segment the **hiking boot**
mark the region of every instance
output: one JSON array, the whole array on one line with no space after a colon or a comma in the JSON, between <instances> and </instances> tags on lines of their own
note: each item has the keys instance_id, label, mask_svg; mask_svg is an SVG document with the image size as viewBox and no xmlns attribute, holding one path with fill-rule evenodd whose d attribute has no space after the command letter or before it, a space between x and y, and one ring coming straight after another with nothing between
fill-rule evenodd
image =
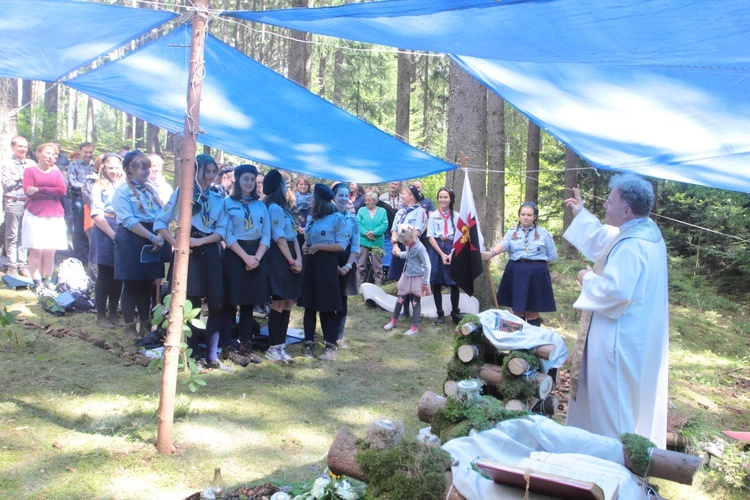
<instances>
[{"instance_id":1,"label":"hiking boot","mask_svg":"<svg viewBox=\"0 0 750 500\"><path fill-rule=\"evenodd\" d=\"M323 354L320 355L318 359L325 361L332 361L337 360L338 355L337 350L335 344L326 343L326 347Z\"/></svg>"},{"instance_id":2,"label":"hiking boot","mask_svg":"<svg viewBox=\"0 0 750 500\"><path fill-rule=\"evenodd\" d=\"M451 318L454 324L458 325L465 315L459 311L452 311L451 314Z\"/></svg>"},{"instance_id":3,"label":"hiking boot","mask_svg":"<svg viewBox=\"0 0 750 500\"><path fill-rule=\"evenodd\" d=\"M343 338L337 340L337 348L340 349L348 349L348 345L345 343Z\"/></svg>"},{"instance_id":4,"label":"hiking boot","mask_svg":"<svg viewBox=\"0 0 750 500\"><path fill-rule=\"evenodd\" d=\"M235 364L244 367L248 366L251 362L250 358L247 357L240 354L233 349L227 349L222 350L222 356L225 360L229 359L231 361Z\"/></svg>"},{"instance_id":5,"label":"hiking boot","mask_svg":"<svg viewBox=\"0 0 750 500\"><path fill-rule=\"evenodd\" d=\"M97 324L102 328L108 329L112 329L116 326L112 324L104 314L97 314Z\"/></svg>"},{"instance_id":6,"label":"hiking boot","mask_svg":"<svg viewBox=\"0 0 750 500\"><path fill-rule=\"evenodd\" d=\"M418 329L417 326L411 326L411 327L403 333L405 334L403 335L410 336L414 335L418 333Z\"/></svg>"},{"instance_id":7,"label":"hiking boot","mask_svg":"<svg viewBox=\"0 0 750 500\"><path fill-rule=\"evenodd\" d=\"M107 314L107 320L114 326L121 326L122 324L119 320L117 311L116 310L114 311L109 311Z\"/></svg>"},{"instance_id":8,"label":"hiking boot","mask_svg":"<svg viewBox=\"0 0 750 500\"><path fill-rule=\"evenodd\" d=\"M443 313L439 314L438 315L434 322L437 325L443 325L445 322L445 318Z\"/></svg>"},{"instance_id":9,"label":"hiking boot","mask_svg":"<svg viewBox=\"0 0 750 500\"><path fill-rule=\"evenodd\" d=\"M139 328L140 335L144 338L150 333L152 329L152 325L150 321L146 320L144 321L140 321Z\"/></svg>"},{"instance_id":10,"label":"hiking boot","mask_svg":"<svg viewBox=\"0 0 750 500\"><path fill-rule=\"evenodd\" d=\"M313 351L314 342L310 341L306 341L305 343L304 350L304 355L305 357L310 359L314 358L314 349Z\"/></svg>"},{"instance_id":11,"label":"hiking boot","mask_svg":"<svg viewBox=\"0 0 750 500\"><path fill-rule=\"evenodd\" d=\"M216 358L215 360L210 361L206 361L204 365L203 365L205 369L210 370L219 370L232 373L234 369L226 365Z\"/></svg>"},{"instance_id":12,"label":"hiking boot","mask_svg":"<svg viewBox=\"0 0 750 500\"><path fill-rule=\"evenodd\" d=\"M131 322L123 325L123 331L126 337L133 340L138 340L140 337L137 330L135 322Z\"/></svg>"}]
</instances>

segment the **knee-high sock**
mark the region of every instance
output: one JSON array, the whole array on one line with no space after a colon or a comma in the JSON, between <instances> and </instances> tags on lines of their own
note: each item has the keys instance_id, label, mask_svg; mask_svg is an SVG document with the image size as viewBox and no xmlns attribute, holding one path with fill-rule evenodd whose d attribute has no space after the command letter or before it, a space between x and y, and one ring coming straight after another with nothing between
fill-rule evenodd
<instances>
[{"instance_id":1,"label":"knee-high sock","mask_svg":"<svg viewBox=\"0 0 750 500\"><path fill-rule=\"evenodd\" d=\"M286 342L287 331L289 326L291 310L281 310L280 329L280 339L282 344Z\"/></svg>"},{"instance_id":2,"label":"knee-high sock","mask_svg":"<svg viewBox=\"0 0 750 500\"><path fill-rule=\"evenodd\" d=\"M413 308L412 317L412 325L417 326L420 320L421 314L421 298L419 297L413 296L412 303Z\"/></svg>"},{"instance_id":3,"label":"knee-high sock","mask_svg":"<svg viewBox=\"0 0 750 500\"><path fill-rule=\"evenodd\" d=\"M273 309L272 308L269 312L267 321L269 337L269 342L271 346L275 346L281 344L280 337L280 329L281 313Z\"/></svg>"},{"instance_id":4,"label":"knee-high sock","mask_svg":"<svg viewBox=\"0 0 750 500\"><path fill-rule=\"evenodd\" d=\"M456 313L460 312L459 304L460 296L460 291L458 285L454 285L450 287L450 297L452 309L452 312Z\"/></svg>"},{"instance_id":5,"label":"knee-high sock","mask_svg":"<svg viewBox=\"0 0 750 500\"><path fill-rule=\"evenodd\" d=\"M444 316L442 296L442 285L438 284L432 284L431 287L433 297L437 313L440 317Z\"/></svg>"},{"instance_id":6,"label":"knee-high sock","mask_svg":"<svg viewBox=\"0 0 750 500\"><path fill-rule=\"evenodd\" d=\"M316 310L309 308L305 308L304 312L303 321L303 325L305 337L305 342L312 342L314 341L316 325Z\"/></svg>"}]
</instances>

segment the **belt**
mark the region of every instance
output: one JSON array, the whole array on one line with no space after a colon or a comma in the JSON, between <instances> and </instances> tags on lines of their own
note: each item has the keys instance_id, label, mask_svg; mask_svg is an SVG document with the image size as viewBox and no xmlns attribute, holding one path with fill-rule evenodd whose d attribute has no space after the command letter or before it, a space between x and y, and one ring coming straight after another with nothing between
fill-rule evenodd
<instances>
[{"instance_id":1,"label":"belt","mask_svg":"<svg viewBox=\"0 0 750 500\"><path fill-rule=\"evenodd\" d=\"M518 259L514 262L523 263L537 263L546 262L542 260L526 259Z\"/></svg>"},{"instance_id":2,"label":"belt","mask_svg":"<svg viewBox=\"0 0 750 500\"><path fill-rule=\"evenodd\" d=\"M116 214L113 212L103 212L103 215L106 217L112 218L116 218Z\"/></svg>"}]
</instances>

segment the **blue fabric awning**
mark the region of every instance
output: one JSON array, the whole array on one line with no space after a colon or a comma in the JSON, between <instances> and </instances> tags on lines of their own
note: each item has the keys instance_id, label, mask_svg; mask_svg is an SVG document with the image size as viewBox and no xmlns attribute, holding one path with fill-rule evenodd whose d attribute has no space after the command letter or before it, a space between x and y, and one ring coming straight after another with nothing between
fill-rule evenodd
<instances>
[{"instance_id":1,"label":"blue fabric awning","mask_svg":"<svg viewBox=\"0 0 750 500\"><path fill-rule=\"evenodd\" d=\"M202 84L199 143L271 166L323 178L370 183L424 176L454 168L451 164L429 155L400 141L333 105L213 37L208 35L205 46L205 77ZM191 33L188 26L182 26L163 37L132 52L123 58L64 82L70 87L167 130L180 131L184 128Z\"/></svg>"},{"instance_id":2,"label":"blue fabric awning","mask_svg":"<svg viewBox=\"0 0 750 500\"><path fill-rule=\"evenodd\" d=\"M1 0L0 5L0 76L54 82L71 72L88 64L100 56L108 53L176 17L175 13L145 9L138 9L68 0Z\"/></svg>"},{"instance_id":3,"label":"blue fabric awning","mask_svg":"<svg viewBox=\"0 0 750 500\"><path fill-rule=\"evenodd\" d=\"M391 0L326 8L257 12L233 12L225 15L331 36L410 49L449 53L458 64L600 169L632 170L641 174L750 193L750 53L750 3L745 0L516 0Z\"/></svg>"}]
</instances>

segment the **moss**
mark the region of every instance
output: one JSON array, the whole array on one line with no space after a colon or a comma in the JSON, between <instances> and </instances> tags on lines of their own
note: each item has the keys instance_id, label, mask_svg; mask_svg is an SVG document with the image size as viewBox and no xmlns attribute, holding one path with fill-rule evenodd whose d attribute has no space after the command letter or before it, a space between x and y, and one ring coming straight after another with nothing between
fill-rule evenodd
<instances>
[{"instance_id":1,"label":"moss","mask_svg":"<svg viewBox=\"0 0 750 500\"><path fill-rule=\"evenodd\" d=\"M540 364L539 360L533 352L526 350L518 350L514 351L511 351L506 359L509 360L515 358L521 358L527 361L529 365L529 370L533 370L536 371L540 368ZM505 367L507 374L511 374L507 370Z\"/></svg>"},{"instance_id":2,"label":"moss","mask_svg":"<svg viewBox=\"0 0 750 500\"><path fill-rule=\"evenodd\" d=\"M505 401L512 399L526 400L534 396L537 391L536 383L521 376L505 375L503 379L496 387Z\"/></svg>"},{"instance_id":3,"label":"moss","mask_svg":"<svg viewBox=\"0 0 750 500\"><path fill-rule=\"evenodd\" d=\"M507 410L502 406L500 401L491 397L483 396L476 402L465 406L450 399L447 400L445 408L437 412L431 423L432 432L439 436L441 441L445 442L451 439L468 435L471 429L482 431L490 428L502 421L517 418L521 418L530 414L529 412Z\"/></svg>"},{"instance_id":4,"label":"moss","mask_svg":"<svg viewBox=\"0 0 750 500\"><path fill-rule=\"evenodd\" d=\"M474 378L478 378L479 368L481 365L477 363L463 363L459 358L454 358L447 363L447 380L459 381Z\"/></svg>"},{"instance_id":5,"label":"moss","mask_svg":"<svg viewBox=\"0 0 750 500\"><path fill-rule=\"evenodd\" d=\"M364 444L360 444L360 448L355 457L362 470L368 477L368 485L365 498L372 498L400 500L405 499L433 500L442 499L447 486L445 472L450 468L451 458L447 452L439 448L424 446L412 441L403 441L397 445L383 450L375 450Z\"/></svg>"},{"instance_id":6,"label":"moss","mask_svg":"<svg viewBox=\"0 0 750 500\"><path fill-rule=\"evenodd\" d=\"M629 469L635 474L644 478L648 471L650 464L650 450L657 446L648 439L639 435L628 433L620 435L620 439L623 444L626 461L629 465Z\"/></svg>"}]
</instances>

